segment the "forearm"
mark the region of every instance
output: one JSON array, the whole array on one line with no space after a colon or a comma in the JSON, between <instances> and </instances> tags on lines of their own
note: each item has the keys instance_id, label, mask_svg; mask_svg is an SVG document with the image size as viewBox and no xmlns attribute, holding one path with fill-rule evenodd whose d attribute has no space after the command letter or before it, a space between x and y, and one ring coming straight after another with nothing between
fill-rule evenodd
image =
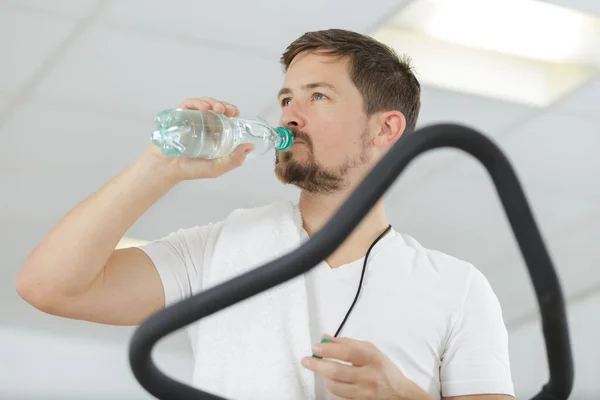
<instances>
[{"instance_id":1,"label":"forearm","mask_svg":"<svg viewBox=\"0 0 600 400\"><path fill-rule=\"evenodd\" d=\"M154 161L150 155L145 154L96 192L81 202L63 218L29 256L18 278L17 285L19 292L24 291L35 298L50 299L54 296L74 296L84 291L90 286L101 271L121 238L141 215L173 187L174 183L163 178L160 164Z\"/></svg>"}]
</instances>

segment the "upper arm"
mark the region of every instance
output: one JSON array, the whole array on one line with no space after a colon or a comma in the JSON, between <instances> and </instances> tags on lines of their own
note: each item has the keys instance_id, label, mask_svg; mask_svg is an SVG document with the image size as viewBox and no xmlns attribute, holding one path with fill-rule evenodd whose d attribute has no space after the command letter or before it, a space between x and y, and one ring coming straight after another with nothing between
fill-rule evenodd
<instances>
[{"instance_id":1,"label":"upper arm","mask_svg":"<svg viewBox=\"0 0 600 400\"><path fill-rule=\"evenodd\" d=\"M474 270L471 281L466 294L461 308L453 322L441 361L440 378L443 398L490 399L501 399L510 398L514 393L510 367L508 347L508 334L503 319L500 304L486 278L478 270Z\"/></svg>"},{"instance_id":2,"label":"upper arm","mask_svg":"<svg viewBox=\"0 0 600 400\"><path fill-rule=\"evenodd\" d=\"M143 246L115 250L102 270L86 292L71 299L64 299L52 310L47 312L71 318L113 325L138 325L152 314L169 305L192 295L200 287L200 277L206 244L211 225L179 230Z\"/></svg>"},{"instance_id":3,"label":"upper arm","mask_svg":"<svg viewBox=\"0 0 600 400\"><path fill-rule=\"evenodd\" d=\"M53 314L70 318L112 325L137 325L153 313L164 307L164 293L160 277L151 259L143 252L135 247L115 250L102 270L90 286L88 290L74 298L66 298L47 311Z\"/></svg>"}]
</instances>

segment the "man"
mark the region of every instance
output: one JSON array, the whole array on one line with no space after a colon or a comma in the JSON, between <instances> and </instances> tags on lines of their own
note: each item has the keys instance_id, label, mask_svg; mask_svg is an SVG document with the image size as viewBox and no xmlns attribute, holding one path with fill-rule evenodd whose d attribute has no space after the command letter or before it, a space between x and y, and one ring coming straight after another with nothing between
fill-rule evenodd
<instances>
[{"instance_id":1,"label":"man","mask_svg":"<svg viewBox=\"0 0 600 400\"><path fill-rule=\"evenodd\" d=\"M438 399L505 400L514 397L507 348L507 334L497 299L485 278L471 265L446 255L422 248L415 240L388 227L383 200L379 201L336 251L307 274L312 280L313 331L326 335L332 342L322 344L314 334L315 356L297 361L317 376L319 399L327 392L334 399ZM230 155L214 160L166 158L153 146L110 182L70 211L31 254L18 277L17 291L27 301L46 313L107 324L135 325L165 306L201 290L198 280L219 237L218 223L178 231L145 247L114 250L116 244L134 222L173 187L183 180L216 178L241 165L253 145L242 144ZM320 229L403 133L415 128L420 105L420 86L407 61L400 60L389 48L364 35L342 30L310 32L293 42L282 56L286 79L279 93L282 125L294 131L297 141L291 148L276 155L275 172L281 183L295 185L302 190L297 207L301 217L301 229L309 237ZM332 337L354 295L365 255L382 232L387 233L372 247L366 280L351 327L354 337ZM206 97L185 100L179 107L212 111L234 117L240 112L234 105Z\"/></svg>"}]
</instances>

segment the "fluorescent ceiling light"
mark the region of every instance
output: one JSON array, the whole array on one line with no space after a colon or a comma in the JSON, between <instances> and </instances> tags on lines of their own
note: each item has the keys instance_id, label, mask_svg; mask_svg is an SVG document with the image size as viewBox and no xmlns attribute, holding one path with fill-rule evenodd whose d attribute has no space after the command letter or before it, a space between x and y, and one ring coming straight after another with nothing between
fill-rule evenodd
<instances>
[{"instance_id":1,"label":"fluorescent ceiling light","mask_svg":"<svg viewBox=\"0 0 600 400\"><path fill-rule=\"evenodd\" d=\"M411 57L420 81L425 84L541 107L546 106L584 82L597 73L600 66L600 18L551 4L529 0L415 0L371 35L392 47L400 53Z\"/></svg>"},{"instance_id":2,"label":"fluorescent ceiling light","mask_svg":"<svg viewBox=\"0 0 600 400\"><path fill-rule=\"evenodd\" d=\"M584 13L544 2L532 0L421 0L413 2L389 23L404 28L411 28L438 40L540 61L557 62L578 62L600 32L598 18Z\"/></svg>"},{"instance_id":3,"label":"fluorescent ceiling light","mask_svg":"<svg viewBox=\"0 0 600 400\"><path fill-rule=\"evenodd\" d=\"M149 241L138 239L126 237L123 237L119 242L117 245L116 249L120 249L138 246L149 243Z\"/></svg>"}]
</instances>

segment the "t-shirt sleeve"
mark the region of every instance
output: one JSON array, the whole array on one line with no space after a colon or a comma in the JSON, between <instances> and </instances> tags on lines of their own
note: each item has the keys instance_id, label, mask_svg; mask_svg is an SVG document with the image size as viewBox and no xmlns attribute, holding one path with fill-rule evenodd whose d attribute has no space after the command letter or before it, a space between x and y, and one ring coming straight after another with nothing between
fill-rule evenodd
<instances>
[{"instance_id":1,"label":"t-shirt sleeve","mask_svg":"<svg viewBox=\"0 0 600 400\"><path fill-rule=\"evenodd\" d=\"M157 240L137 247L146 253L155 266L162 282L165 298L165 307L178 302L201 290L202 267L206 259L208 238L213 227L212 223L187 229L181 229Z\"/></svg>"},{"instance_id":2,"label":"t-shirt sleeve","mask_svg":"<svg viewBox=\"0 0 600 400\"><path fill-rule=\"evenodd\" d=\"M479 394L505 394L514 396L514 389L511 374L509 358L508 335L503 319L500 304L488 281L479 270L474 270L471 282L465 297L463 305L454 322L449 337L441 362L440 377L443 397L460 396Z\"/></svg>"}]
</instances>

